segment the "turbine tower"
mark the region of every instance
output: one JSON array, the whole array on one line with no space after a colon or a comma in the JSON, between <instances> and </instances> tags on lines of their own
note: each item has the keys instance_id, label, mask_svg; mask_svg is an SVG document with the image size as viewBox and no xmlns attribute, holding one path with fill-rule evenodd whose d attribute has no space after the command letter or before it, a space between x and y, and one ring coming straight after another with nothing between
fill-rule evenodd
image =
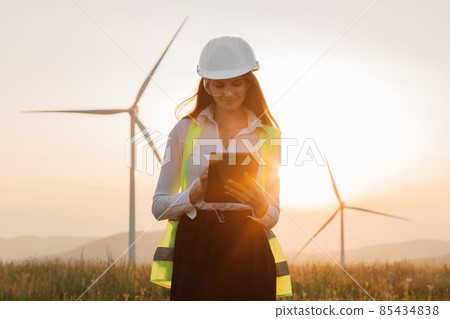
<instances>
[{"instance_id":1,"label":"turbine tower","mask_svg":"<svg viewBox=\"0 0 450 319\"><path fill-rule=\"evenodd\" d=\"M135 253L135 169L136 164L135 153L135 125L137 124L139 128L143 133L157 160L161 163L162 161L157 149L145 126L139 118L139 109L138 104L143 94L159 65L176 37L188 18L188 15L180 26L155 65L142 84L133 104L128 109L104 109L82 110L53 110L31 111L22 111L22 113L77 113L101 115L109 115L121 113L128 113L130 116L130 137L131 141L130 146L130 160L131 164L130 171L130 185L129 208L129 263L135 263L136 258Z\"/></svg>"},{"instance_id":2,"label":"turbine tower","mask_svg":"<svg viewBox=\"0 0 450 319\"><path fill-rule=\"evenodd\" d=\"M329 224L338 213L340 213L340 220L341 242L340 252L341 256L341 264L345 264L344 235L344 209L350 209L365 212L386 216L403 220L412 221L409 219L405 218L388 214L366 209L352 206L347 206L341 197L338 190L332 174L326 157L325 158L326 162L329 173L334 191L339 203L339 207L337 209L329 218L319 229L304 245L300 250L293 258L293 261L297 257L316 236Z\"/></svg>"}]
</instances>

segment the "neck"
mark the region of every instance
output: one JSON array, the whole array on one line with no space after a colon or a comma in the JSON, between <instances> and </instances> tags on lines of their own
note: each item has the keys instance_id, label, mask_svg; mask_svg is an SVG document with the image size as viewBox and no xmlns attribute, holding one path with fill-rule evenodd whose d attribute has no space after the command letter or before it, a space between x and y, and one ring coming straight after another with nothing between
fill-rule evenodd
<instances>
[{"instance_id":1,"label":"neck","mask_svg":"<svg viewBox=\"0 0 450 319\"><path fill-rule=\"evenodd\" d=\"M227 129L240 128L243 126L247 126L247 117L242 104L240 107L230 111L224 110L216 105L214 108L213 116L214 120L218 123L219 127L225 128Z\"/></svg>"}]
</instances>

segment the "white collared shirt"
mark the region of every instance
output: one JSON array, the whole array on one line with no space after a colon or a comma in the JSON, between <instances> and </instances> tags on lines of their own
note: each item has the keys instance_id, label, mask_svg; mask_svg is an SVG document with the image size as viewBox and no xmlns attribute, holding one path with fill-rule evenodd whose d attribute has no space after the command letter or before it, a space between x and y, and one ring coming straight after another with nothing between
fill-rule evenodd
<instances>
[{"instance_id":1,"label":"white collared shirt","mask_svg":"<svg viewBox=\"0 0 450 319\"><path fill-rule=\"evenodd\" d=\"M189 191L200 183L199 177L203 171L209 164L208 155L212 152L220 153L227 152L249 152L260 150L260 130L265 130L264 126L258 121L254 113L246 107L243 108L247 116L247 127L241 130L234 138L229 140L228 150L224 148L219 135L219 126L213 118L213 106L209 104L198 116L197 121L200 125L204 124L200 137L193 150L188 167L188 183L186 191L179 192L180 188L180 177L184 144L192 119L188 118L180 120L170 132L164 155L164 159L155 193L153 197L152 212L155 217L160 220L167 219L179 220L184 213L192 219L197 216L196 207L203 210L223 209L228 210L245 210L252 209L252 207L241 203L209 203L202 200L193 205L189 200ZM274 227L278 221L280 212L279 207L279 177L278 173L281 155L278 153L274 158L273 164L270 169L266 190L271 196L265 196L269 205L266 213L261 219L254 216L250 217L269 229ZM258 170L258 178L261 171L261 165ZM280 148L276 151L280 152Z\"/></svg>"}]
</instances>

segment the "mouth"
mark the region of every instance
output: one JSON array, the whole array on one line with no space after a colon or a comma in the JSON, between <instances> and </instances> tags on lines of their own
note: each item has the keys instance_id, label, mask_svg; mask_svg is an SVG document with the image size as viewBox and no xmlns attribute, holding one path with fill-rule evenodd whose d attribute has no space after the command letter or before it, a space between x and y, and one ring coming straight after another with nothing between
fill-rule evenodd
<instances>
[{"instance_id":1,"label":"mouth","mask_svg":"<svg viewBox=\"0 0 450 319\"><path fill-rule=\"evenodd\" d=\"M227 100L222 100L227 103L231 103L235 101L237 99L231 99Z\"/></svg>"}]
</instances>

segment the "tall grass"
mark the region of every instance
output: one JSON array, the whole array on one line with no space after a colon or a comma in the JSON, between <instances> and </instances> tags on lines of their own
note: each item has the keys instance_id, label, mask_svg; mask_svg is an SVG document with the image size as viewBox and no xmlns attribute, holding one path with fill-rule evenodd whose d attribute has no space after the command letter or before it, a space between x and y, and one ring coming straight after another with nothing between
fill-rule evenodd
<instances>
[{"instance_id":1,"label":"tall grass","mask_svg":"<svg viewBox=\"0 0 450 319\"><path fill-rule=\"evenodd\" d=\"M134 265L122 262L114 264L103 276L101 276L115 260L96 262L87 262L83 260L77 260L73 262L63 262L55 259L47 262L39 262L34 259L30 259L20 263L10 262L6 263L0 262L0 300L76 300L83 294L80 300L93 300L97 301L118 300L169 300L169 290L149 282L150 270L150 265L140 264Z\"/></svg>"},{"instance_id":2,"label":"tall grass","mask_svg":"<svg viewBox=\"0 0 450 319\"><path fill-rule=\"evenodd\" d=\"M83 294L80 300L169 300L169 290L149 282L151 264L142 264L130 265L125 262L116 263L89 289L92 283L112 264L113 260L94 262L88 262L82 259L66 262L55 260L40 262L35 259L29 259L22 262L0 262L0 300L76 300ZM447 266L416 264L404 262L394 263L363 263L346 265L345 269L363 288L377 300L449 300L450 280L450 273ZM281 298L281 300L371 300L366 294L339 266L332 264L311 263L300 265L291 265L290 269L294 295L290 297Z\"/></svg>"},{"instance_id":3,"label":"tall grass","mask_svg":"<svg viewBox=\"0 0 450 319\"><path fill-rule=\"evenodd\" d=\"M396 262L386 263L364 263L348 264L343 267L349 274L348 276L337 264L325 263L313 263L290 266L290 269L294 295L282 300L371 300L362 287L376 300L387 300L405 301L450 300L450 273L446 265L419 264L410 262Z\"/></svg>"}]
</instances>

